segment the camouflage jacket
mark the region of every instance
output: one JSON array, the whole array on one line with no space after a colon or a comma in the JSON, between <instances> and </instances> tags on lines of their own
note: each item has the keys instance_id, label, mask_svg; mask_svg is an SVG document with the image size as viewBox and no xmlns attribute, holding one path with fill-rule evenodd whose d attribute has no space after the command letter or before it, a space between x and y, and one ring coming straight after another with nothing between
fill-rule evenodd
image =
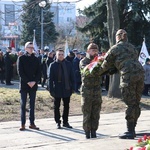
<instances>
[{"instance_id":1,"label":"camouflage jacket","mask_svg":"<svg viewBox=\"0 0 150 150\"><path fill-rule=\"evenodd\" d=\"M130 76L144 75L144 70L142 66L138 60L138 53L135 49L135 47L131 44L127 42L124 42L120 41L115 45L110 48L106 54L105 60L104 61L101 66L100 73L101 74L106 71L110 68L116 67L119 72L121 76L121 79L126 78L123 80L120 81L122 82L126 82L130 81Z\"/></svg>"},{"instance_id":2,"label":"camouflage jacket","mask_svg":"<svg viewBox=\"0 0 150 150\"><path fill-rule=\"evenodd\" d=\"M87 89L96 90L100 91L101 78L98 71L97 70L93 70L91 74L85 75L86 74L82 73L81 74L82 80L81 93L85 91ZM90 64L90 62L91 62L93 58L90 58L88 54L87 54L85 58L83 58L80 62L80 71L82 72L82 71L86 65Z\"/></svg>"}]
</instances>

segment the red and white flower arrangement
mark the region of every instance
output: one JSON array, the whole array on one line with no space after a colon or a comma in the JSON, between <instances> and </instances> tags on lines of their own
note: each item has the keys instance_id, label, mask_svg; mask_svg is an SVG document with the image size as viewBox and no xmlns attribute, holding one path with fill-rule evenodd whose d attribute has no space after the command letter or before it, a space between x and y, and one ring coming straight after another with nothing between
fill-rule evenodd
<instances>
[{"instance_id":1,"label":"red and white flower arrangement","mask_svg":"<svg viewBox=\"0 0 150 150\"><path fill-rule=\"evenodd\" d=\"M99 68L103 62L105 57L105 53L103 53L99 56L96 56L91 62L91 63L86 66L82 71L81 73L85 74L83 75L88 75L92 73L95 68Z\"/></svg>"},{"instance_id":2,"label":"red and white flower arrangement","mask_svg":"<svg viewBox=\"0 0 150 150\"><path fill-rule=\"evenodd\" d=\"M129 147L131 148L127 150L150 150L150 136L144 135L143 137L138 139L138 142L135 146L131 147Z\"/></svg>"}]
</instances>

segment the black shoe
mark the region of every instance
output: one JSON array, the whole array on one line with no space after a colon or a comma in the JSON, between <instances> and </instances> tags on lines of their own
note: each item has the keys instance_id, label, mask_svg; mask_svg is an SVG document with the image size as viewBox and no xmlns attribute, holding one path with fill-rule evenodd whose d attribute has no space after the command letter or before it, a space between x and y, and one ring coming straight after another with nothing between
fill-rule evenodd
<instances>
[{"instance_id":1,"label":"black shoe","mask_svg":"<svg viewBox=\"0 0 150 150\"><path fill-rule=\"evenodd\" d=\"M63 124L63 127L70 128L74 128L68 124L70 123L65 123L67 124Z\"/></svg>"},{"instance_id":2,"label":"black shoe","mask_svg":"<svg viewBox=\"0 0 150 150\"><path fill-rule=\"evenodd\" d=\"M96 131L95 130L91 130L91 138L96 138L97 136L96 135Z\"/></svg>"},{"instance_id":3,"label":"black shoe","mask_svg":"<svg viewBox=\"0 0 150 150\"><path fill-rule=\"evenodd\" d=\"M86 139L90 139L90 131L85 131Z\"/></svg>"},{"instance_id":4,"label":"black shoe","mask_svg":"<svg viewBox=\"0 0 150 150\"><path fill-rule=\"evenodd\" d=\"M119 136L120 139L134 139L135 137L135 133L131 132L126 132L120 135Z\"/></svg>"},{"instance_id":5,"label":"black shoe","mask_svg":"<svg viewBox=\"0 0 150 150\"><path fill-rule=\"evenodd\" d=\"M57 123L56 126L57 129L61 129L61 124L59 123Z\"/></svg>"}]
</instances>

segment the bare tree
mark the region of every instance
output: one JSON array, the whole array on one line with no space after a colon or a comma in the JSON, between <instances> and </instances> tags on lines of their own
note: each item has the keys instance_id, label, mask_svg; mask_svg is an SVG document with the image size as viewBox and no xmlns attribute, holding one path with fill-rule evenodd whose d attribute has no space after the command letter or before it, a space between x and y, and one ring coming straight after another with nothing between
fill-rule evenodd
<instances>
[{"instance_id":1,"label":"bare tree","mask_svg":"<svg viewBox=\"0 0 150 150\"><path fill-rule=\"evenodd\" d=\"M110 47L115 44L115 34L117 30L118 30L120 26L120 22L119 17L117 4L116 0L106 0L107 2L107 21L108 25L107 23L108 33L109 43ZM119 74L113 74L115 75L111 75L110 78L109 88L108 95L109 97L113 97L114 99L114 97L119 98L121 97L121 93L119 87L120 81Z\"/></svg>"}]
</instances>

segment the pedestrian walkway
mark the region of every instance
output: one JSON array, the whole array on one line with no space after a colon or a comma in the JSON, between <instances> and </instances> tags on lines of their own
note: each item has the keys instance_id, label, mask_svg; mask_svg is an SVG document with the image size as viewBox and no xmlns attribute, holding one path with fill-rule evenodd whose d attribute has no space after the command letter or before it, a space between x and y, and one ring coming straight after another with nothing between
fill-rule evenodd
<instances>
[{"instance_id":1,"label":"pedestrian walkway","mask_svg":"<svg viewBox=\"0 0 150 150\"><path fill-rule=\"evenodd\" d=\"M122 140L117 137L119 133L123 133L126 128L125 124L124 113L101 114L101 117L98 131L97 132L98 137L95 139L86 139L82 127L82 116L72 116L69 118L69 122L73 127L73 129L67 129L65 128L61 129L57 129L53 118L47 119L42 119L36 120L36 125L40 127L39 131L29 129L28 127L29 123L28 120L26 125L27 131L19 131L20 123L19 121L3 122L0 123L0 150L23 150L27 149L32 150L124 150L128 148L136 143L138 138L145 134L150 134L150 111L142 111L136 130L137 136L135 140Z\"/></svg>"}]
</instances>

